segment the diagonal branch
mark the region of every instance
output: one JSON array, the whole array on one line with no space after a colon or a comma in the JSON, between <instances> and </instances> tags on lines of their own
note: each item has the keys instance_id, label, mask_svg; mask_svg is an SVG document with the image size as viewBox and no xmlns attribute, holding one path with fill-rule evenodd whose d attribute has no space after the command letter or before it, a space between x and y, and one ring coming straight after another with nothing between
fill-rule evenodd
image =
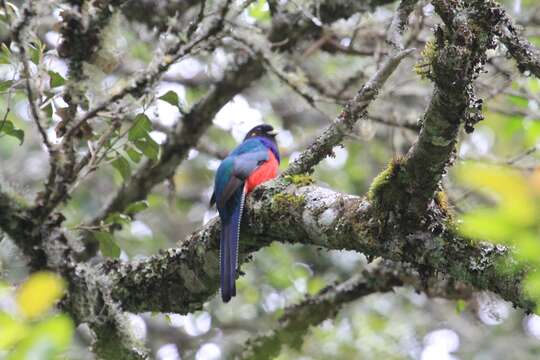
<instances>
[{"instance_id":1,"label":"diagonal branch","mask_svg":"<svg viewBox=\"0 0 540 360\"><path fill-rule=\"evenodd\" d=\"M69 192L68 186L75 182L79 174L78 173L84 166L82 162L77 163L73 146L73 141L81 127L100 113L109 107L114 103L129 95L138 96L147 91L160 77L164 73L175 63L180 59L193 51L200 45L213 36L219 33L224 27L224 19L227 14L230 3L230 0L225 0L218 13L210 20L205 29L198 36L184 44L184 40L180 39L166 51L163 61L155 64L136 78L133 83L110 97L81 116L72 120L73 124L68 124L69 126L62 140L62 148L64 152L69 160L66 162L60 178L56 178L56 174L51 171L51 180L55 180L54 189L52 184L47 184L47 191L44 198L41 202L40 211L42 216L49 214L54 208L67 199ZM85 161L88 157L85 155L81 161ZM76 114L76 105L73 109Z\"/></svg>"},{"instance_id":2,"label":"diagonal branch","mask_svg":"<svg viewBox=\"0 0 540 360\"><path fill-rule=\"evenodd\" d=\"M412 12L418 0L401 0L392 20L387 36L387 41L391 44L397 49L403 49L403 41L402 36L408 21L408 17Z\"/></svg>"},{"instance_id":3,"label":"diagonal branch","mask_svg":"<svg viewBox=\"0 0 540 360\"><path fill-rule=\"evenodd\" d=\"M12 33L13 41L18 45L20 57L23 66L22 70L29 104L30 112L33 120L51 157L54 155L54 150L42 125L41 114L38 103L39 100L34 92L34 87L32 81L32 77L30 73L30 66L28 56L27 57L25 42L22 38L27 27L29 27L33 16L35 16L34 2L30 1L24 9L21 17L14 26Z\"/></svg>"},{"instance_id":4,"label":"diagonal branch","mask_svg":"<svg viewBox=\"0 0 540 360\"><path fill-rule=\"evenodd\" d=\"M197 103L183 118L182 125L177 127L173 135L169 137L162 148L162 152L159 162L155 163L148 161L144 162L137 172L126 182L122 186L105 207L89 224L96 225L110 213L123 211L128 204L145 198L152 188L174 174L177 167L187 157L189 150L197 145L199 139L212 123L213 118L220 108L237 94L249 86L253 81L261 76L263 71L262 65L249 57L228 71L222 80L214 85L204 98Z\"/></svg>"},{"instance_id":5,"label":"diagonal branch","mask_svg":"<svg viewBox=\"0 0 540 360\"><path fill-rule=\"evenodd\" d=\"M403 59L414 51L414 49L407 49L390 56L380 68L364 85L355 96L346 104L344 109L329 127L304 151L299 156L284 172L284 175L291 175L312 172L315 165L333 153L333 148L341 143L346 135L352 131L354 125L357 121L365 116L365 112L367 108L376 97L384 84Z\"/></svg>"},{"instance_id":6,"label":"diagonal branch","mask_svg":"<svg viewBox=\"0 0 540 360\"><path fill-rule=\"evenodd\" d=\"M477 0L472 3L480 15L480 21L485 31L495 31L500 40L507 48L510 55L517 61L519 70L522 72L528 71L540 79L540 50L530 43L527 39L520 35L513 21L503 8L496 1L492 0L483 1Z\"/></svg>"}]
</instances>

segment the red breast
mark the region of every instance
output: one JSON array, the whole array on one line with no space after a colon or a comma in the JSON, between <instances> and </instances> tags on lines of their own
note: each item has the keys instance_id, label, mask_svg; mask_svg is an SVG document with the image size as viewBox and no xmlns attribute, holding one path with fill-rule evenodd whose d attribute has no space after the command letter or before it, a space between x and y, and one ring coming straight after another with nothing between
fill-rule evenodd
<instances>
[{"instance_id":1,"label":"red breast","mask_svg":"<svg viewBox=\"0 0 540 360\"><path fill-rule=\"evenodd\" d=\"M272 179L276 177L279 165L279 164L275 156L271 150L269 150L269 160L264 163L255 170L247 179L246 183L246 187L247 193L251 192L255 187L264 182Z\"/></svg>"}]
</instances>

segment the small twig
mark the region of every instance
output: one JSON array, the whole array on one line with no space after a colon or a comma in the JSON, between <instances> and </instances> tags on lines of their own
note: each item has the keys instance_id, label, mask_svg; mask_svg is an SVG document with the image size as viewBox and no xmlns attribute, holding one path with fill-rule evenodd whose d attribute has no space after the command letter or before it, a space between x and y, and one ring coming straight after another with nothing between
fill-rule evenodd
<instances>
[{"instance_id":1,"label":"small twig","mask_svg":"<svg viewBox=\"0 0 540 360\"><path fill-rule=\"evenodd\" d=\"M197 16L197 18L189 27L187 33L188 38L192 38L191 37L197 28L202 22L204 18L204 14L206 6L206 0L202 0L200 5L199 12Z\"/></svg>"},{"instance_id":2,"label":"small twig","mask_svg":"<svg viewBox=\"0 0 540 360\"><path fill-rule=\"evenodd\" d=\"M328 119L328 115L318 108L315 103L319 99L315 99L312 95L308 93L297 85L289 80L286 74L276 66L272 62L270 54L263 53L265 52L259 49L253 50L257 47L244 38L236 36L233 36L234 39L244 46L248 48L247 50L254 51L256 56L262 60L268 70L275 75L282 82L303 99L305 100L308 105L324 117Z\"/></svg>"},{"instance_id":3,"label":"small twig","mask_svg":"<svg viewBox=\"0 0 540 360\"><path fill-rule=\"evenodd\" d=\"M21 61L23 65L23 75L25 79L26 90L31 114L34 122L50 155L52 156L54 151L46 133L41 124L41 111L37 103L36 95L34 94L30 71L29 61L26 54L26 49L24 41L21 40L22 33L29 25L32 17L35 16L31 0L25 8L24 7L22 18L14 26L12 33L12 40L18 44Z\"/></svg>"},{"instance_id":4,"label":"small twig","mask_svg":"<svg viewBox=\"0 0 540 360\"><path fill-rule=\"evenodd\" d=\"M540 50L533 45L524 37L519 35L515 25L504 9L499 5L491 1L478 1L473 4L486 21L486 31L497 31L500 41L508 48L509 54L517 61L519 70L523 72L528 71L540 79ZM492 15L497 12L496 16Z\"/></svg>"},{"instance_id":5,"label":"small twig","mask_svg":"<svg viewBox=\"0 0 540 360\"><path fill-rule=\"evenodd\" d=\"M508 165L512 165L516 163L526 157L533 154L538 151L539 151L540 147L538 146L534 146L506 161L507 166Z\"/></svg>"},{"instance_id":6,"label":"small twig","mask_svg":"<svg viewBox=\"0 0 540 360\"><path fill-rule=\"evenodd\" d=\"M395 128L400 128L412 131L416 133L420 132L420 128L421 127L416 124L408 123L400 123L383 118L378 116L370 115L369 114L368 119L369 119L377 123L378 123Z\"/></svg>"}]
</instances>

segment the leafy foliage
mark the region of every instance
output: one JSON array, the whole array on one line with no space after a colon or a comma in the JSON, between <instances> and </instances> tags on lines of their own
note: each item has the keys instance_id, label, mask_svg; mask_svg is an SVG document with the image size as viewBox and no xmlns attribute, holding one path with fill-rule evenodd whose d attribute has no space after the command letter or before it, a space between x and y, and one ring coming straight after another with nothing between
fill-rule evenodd
<instances>
[{"instance_id":1,"label":"leafy foliage","mask_svg":"<svg viewBox=\"0 0 540 360\"><path fill-rule=\"evenodd\" d=\"M486 194L490 200L495 202L495 206L485 206L479 207L465 214L461 218L460 230L464 235L483 240L487 240L512 247L515 251L515 257L524 265L531 266L536 270L531 272L526 281L526 289L532 298L540 303L540 277L537 273L540 269L540 168L536 169L532 176L525 176L518 171L506 167L472 163L467 163L460 167L459 174L462 181L468 185Z\"/></svg>"},{"instance_id":2,"label":"leafy foliage","mask_svg":"<svg viewBox=\"0 0 540 360\"><path fill-rule=\"evenodd\" d=\"M18 307L9 312L0 310L0 350L7 351L6 360L21 360L33 358L45 359L56 359L67 349L71 342L74 330L74 325L71 319L65 314L55 314L52 310L53 305L64 295L65 289L64 281L55 274L48 272L38 272L30 276L15 292L10 288L4 286L0 295L3 299L12 298Z\"/></svg>"}]
</instances>

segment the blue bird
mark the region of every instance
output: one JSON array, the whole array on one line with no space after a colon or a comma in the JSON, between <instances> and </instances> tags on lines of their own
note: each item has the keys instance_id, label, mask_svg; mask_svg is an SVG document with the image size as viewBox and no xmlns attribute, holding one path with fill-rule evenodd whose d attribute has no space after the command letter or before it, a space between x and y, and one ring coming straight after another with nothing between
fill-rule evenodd
<instances>
[{"instance_id":1,"label":"blue bird","mask_svg":"<svg viewBox=\"0 0 540 360\"><path fill-rule=\"evenodd\" d=\"M227 303L236 293L235 283L238 264L238 251L241 219L246 196L259 184L276 177L280 160L279 151L275 139L276 133L272 126L263 124L255 127L248 132L242 143L235 148L221 163L216 173L213 193L210 204L216 204L221 221L220 250L220 282L222 300Z\"/></svg>"}]
</instances>

